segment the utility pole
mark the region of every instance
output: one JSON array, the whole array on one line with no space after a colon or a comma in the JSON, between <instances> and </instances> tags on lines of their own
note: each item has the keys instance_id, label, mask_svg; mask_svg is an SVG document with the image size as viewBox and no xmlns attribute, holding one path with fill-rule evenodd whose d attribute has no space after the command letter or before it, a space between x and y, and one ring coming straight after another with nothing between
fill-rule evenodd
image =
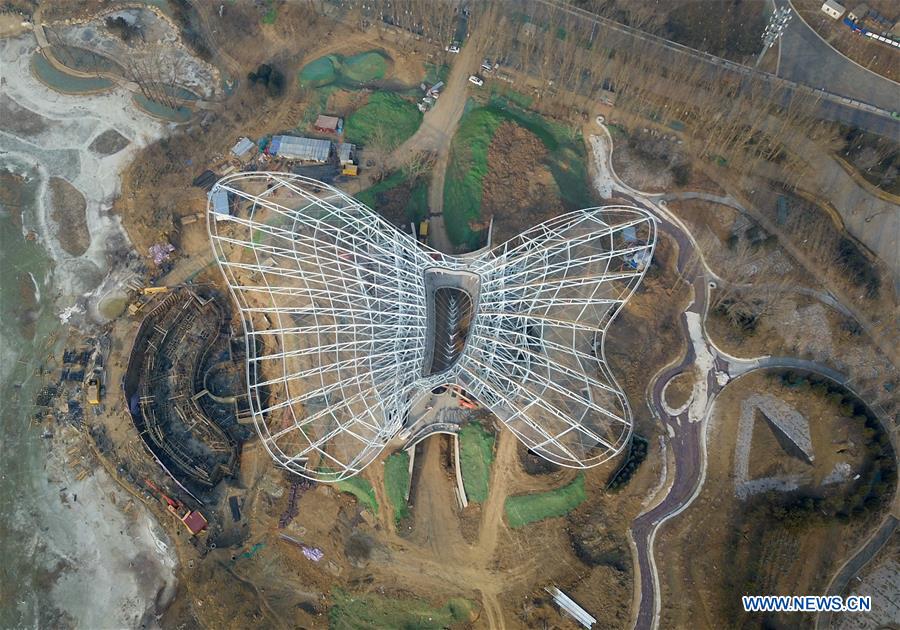
<instances>
[{"instance_id":1,"label":"utility pole","mask_svg":"<svg viewBox=\"0 0 900 630\"><path fill-rule=\"evenodd\" d=\"M782 35L786 27L792 18L792 12L789 6L777 7L772 13L762 36L763 44L763 48L757 59L756 63L754 67L758 67L767 51L773 46Z\"/></svg>"}]
</instances>

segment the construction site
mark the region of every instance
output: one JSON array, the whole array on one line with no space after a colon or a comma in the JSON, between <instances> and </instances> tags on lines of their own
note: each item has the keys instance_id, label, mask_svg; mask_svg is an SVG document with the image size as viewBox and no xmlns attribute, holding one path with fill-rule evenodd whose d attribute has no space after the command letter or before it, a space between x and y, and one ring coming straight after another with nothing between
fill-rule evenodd
<instances>
[{"instance_id":1,"label":"construction site","mask_svg":"<svg viewBox=\"0 0 900 630\"><path fill-rule=\"evenodd\" d=\"M231 322L226 309L213 294L203 298L198 290L182 287L167 294L143 317L135 339L122 385L129 412L144 445L159 465L181 487L192 493L211 490L221 479L231 477L236 473L240 444L249 434L239 423L246 412L242 369L233 349Z\"/></svg>"},{"instance_id":2,"label":"construction site","mask_svg":"<svg viewBox=\"0 0 900 630\"><path fill-rule=\"evenodd\" d=\"M144 512L166 532L149 552L168 546L178 593L149 603L147 618L163 627L445 628L729 626L734 619L713 592L697 591L715 605L705 622L693 617L695 584L718 585L729 559L758 552L757 538L722 533L769 530L770 514L744 510L776 491L787 497L810 488L860 519L837 527L777 531L784 566L814 566L788 550L799 539L812 556L847 556L880 516L895 479L883 465L894 456L869 418L836 444L819 415L836 424L840 408L816 413L815 392L785 386L778 402L763 396L773 385L746 379L743 392L718 413L716 396L746 371L797 363L821 372L832 357L846 357L847 365L828 365L853 377L858 354L878 357L869 326L846 326L856 307L840 277L820 284L814 261L787 246L805 227L789 228L787 203L748 202L728 177L751 162L710 131L702 156L693 121L712 119L704 100L681 120L648 105L673 87L618 53L629 34L573 16L561 32L541 3L520 2L526 19L500 42L499 13L485 12L470 26L468 6L441 17L443 31L424 35L378 8L349 12L344 3L323 3L319 17L297 3L191 5L182 36L206 39L227 95L187 105L194 118L146 146L134 145L114 206L138 261L117 266L97 291L97 328L87 338L70 322L66 349L41 365L40 426L49 445L58 433L76 483L59 481L60 496L106 518L117 509L147 530L133 515ZM796 333L767 310L760 334L731 333L723 314L736 297L792 270L777 289L780 303L798 300ZM576 36L600 42L595 84L582 96L553 52L574 46ZM124 502L89 486L102 468L121 486ZM546 47L541 68L560 68L559 77L536 77L526 51ZM892 305L887 279L863 301L868 310ZM801 583L818 593L835 566L823 563ZM288 78L283 95L263 88L262 67ZM812 355L791 340L815 336L818 347L845 344ZM670 102L700 101L713 82L704 75L699 92ZM893 371L885 369L876 390L886 399ZM749 256L778 261L777 277ZM100 541L102 563L122 559ZM723 491L709 496L700 492L707 477ZM659 67L694 88L674 64ZM752 278L731 270L754 261ZM823 314L816 335L806 312ZM705 544L690 534L707 521ZM684 512L679 536L667 521ZM634 88L644 75L653 89Z\"/></svg>"}]
</instances>

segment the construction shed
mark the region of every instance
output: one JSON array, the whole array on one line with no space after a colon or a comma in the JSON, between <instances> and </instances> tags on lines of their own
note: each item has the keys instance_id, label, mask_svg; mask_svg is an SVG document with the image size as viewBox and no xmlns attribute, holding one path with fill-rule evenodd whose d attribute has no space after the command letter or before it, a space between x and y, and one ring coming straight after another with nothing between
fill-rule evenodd
<instances>
[{"instance_id":1,"label":"construction shed","mask_svg":"<svg viewBox=\"0 0 900 630\"><path fill-rule=\"evenodd\" d=\"M216 216L216 220L221 220L230 216L230 206L228 194L226 190L220 188L209 194L211 206Z\"/></svg>"},{"instance_id":2,"label":"construction shed","mask_svg":"<svg viewBox=\"0 0 900 630\"><path fill-rule=\"evenodd\" d=\"M340 134L343 129L343 119L338 117L322 115L319 115L314 124L315 129L323 133L331 133Z\"/></svg>"},{"instance_id":3,"label":"construction shed","mask_svg":"<svg viewBox=\"0 0 900 630\"><path fill-rule=\"evenodd\" d=\"M325 163L330 159L332 145L331 141L327 140L282 135L273 137L269 150L270 154L290 160L300 160L308 162Z\"/></svg>"},{"instance_id":4,"label":"construction shed","mask_svg":"<svg viewBox=\"0 0 900 630\"><path fill-rule=\"evenodd\" d=\"M340 143L337 147L338 158L341 166L353 163L355 152L355 145L350 143Z\"/></svg>"},{"instance_id":5,"label":"construction shed","mask_svg":"<svg viewBox=\"0 0 900 630\"><path fill-rule=\"evenodd\" d=\"M248 158L256 148L256 144L247 138L243 137L231 148L231 153L241 160Z\"/></svg>"},{"instance_id":6,"label":"construction shed","mask_svg":"<svg viewBox=\"0 0 900 630\"><path fill-rule=\"evenodd\" d=\"M821 11L833 19L837 20L844 14L845 10L844 6L834 0L825 0L821 7Z\"/></svg>"}]
</instances>

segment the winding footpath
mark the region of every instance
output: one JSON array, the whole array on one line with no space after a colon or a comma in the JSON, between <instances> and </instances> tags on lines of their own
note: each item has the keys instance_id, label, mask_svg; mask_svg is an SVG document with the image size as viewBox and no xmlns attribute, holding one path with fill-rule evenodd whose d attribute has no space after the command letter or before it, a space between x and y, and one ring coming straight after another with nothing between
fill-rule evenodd
<instances>
[{"instance_id":1,"label":"winding footpath","mask_svg":"<svg viewBox=\"0 0 900 630\"><path fill-rule=\"evenodd\" d=\"M687 227L666 209L664 196L635 190L619 179L612 166L612 139L606 127L601 125L603 136L592 138L596 168L599 172L598 185L604 196L622 197L651 213L658 221L659 229L673 238L678 245L677 272L691 283L693 299L682 316L683 335L688 341L687 350L679 361L663 368L651 379L647 393L650 410L668 432L668 443L674 459L674 476L664 497L634 519L629 533L636 557L635 600L637 604L633 619L635 628L648 630L658 627L661 598L653 547L656 534L662 524L687 509L702 489L706 473L706 430L716 396L733 379L759 369L784 368L804 370L822 375L844 386L849 386L847 377L834 369L816 362L790 357L763 356L750 359L732 356L717 347L706 334L705 325L711 289L723 281L710 269ZM897 519L890 514L856 554L849 559L832 581L828 593L842 593L848 582L873 556L896 526ZM695 386L690 402L680 409L671 410L662 396L669 380L693 364L698 367L702 375ZM841 311L845 309L831 295L813 291L813 296ZM680 193L681 198L708 198L707 193ZM717 202L740 208L733 199L717 198ZM693 260L700 261L694 272L689 269ZM895 491L894 504L895 512L898 496Z\"/></svg>"}]
</instances>

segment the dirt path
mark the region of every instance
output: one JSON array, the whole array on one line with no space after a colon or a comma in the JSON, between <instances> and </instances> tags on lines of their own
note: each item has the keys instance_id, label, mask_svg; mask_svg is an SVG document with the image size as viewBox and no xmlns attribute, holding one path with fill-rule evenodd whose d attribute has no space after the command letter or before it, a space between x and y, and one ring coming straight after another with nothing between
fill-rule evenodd
<instances>
[{"instance_id":1,"label":"dirt path","mask_svg":"<svg viewBox=\"0 0 900 630\"><path fill-rule=\"evenodd\" d=\"M441 446L440 435L426 440L423 444L423 452L417 459L421 466L418 486L415 490L415 524L411 540L420 546L431 550L433 557L441 561L458 560L465 550L466 544L461 534L453 507L454 502L453 489L441 465Z\"/></svg>"},{"instance_id":2,"label":"dirt path","mask_svg":"<svg viewBox=\"0 0 900 630\"><path fill-rule=\"evenodd\" d=\"M516 445L516 439L510 430L502 430L498 436L498 443L496 455L492 468L488 499L484 504L477 548L483 556L490 558L495 553L501 529L505 528L503 521L504 508L509 478L515 467Z\"/></svg>"},{"instance_id":3,"label":"dirt path","mask_svg":"<svg viewBox=\"0 0 900 630\"><path fill-rule=\"evenodd\" d=\"M441 440L435 436L423 442L423 452L417 457L417 466L421 466L415 491L415 527L409 538L389 534L392 553L375 568L385 579L415 583L423 588L447 591L448 584L463 593L479 593L483 607L481 620L486 627L503 630L507 627L508 612L503 610L500 597L506 591L533 583L542 568L537 558L523 556L521 563L511 567L500 568L497 557L500 535L506 528L503 518L505 501L512 476L516 473L516 439L512 433L504 430L499 434L497 452L493 466L488 498L482 507L482 517L476 541L466 540L462 534L454 507L453 485L441 464Z\"/></svg>"},{"instance_id":4,"label":"dirt path","mask_svg":"<svg viewBox=\"0 0 900 630\"><path fill-rule=\"evenodd\" d=\"M454 60L442 94L434 108L425 114L424 119L417 132L396 150L391 157L391 165L396 168L408 162L412 156L426 151L435 153L436 157L429 192L429 203L431 223L430 236L430 245L440 251L451 254L453 247L447 236L442 214L445 174L449 160L450 145L464 111L467 98L468 77L479 67L481 56L474 42L479 41L478 30L486 26L480 25Z\"/></svg>"}]
</instances>

